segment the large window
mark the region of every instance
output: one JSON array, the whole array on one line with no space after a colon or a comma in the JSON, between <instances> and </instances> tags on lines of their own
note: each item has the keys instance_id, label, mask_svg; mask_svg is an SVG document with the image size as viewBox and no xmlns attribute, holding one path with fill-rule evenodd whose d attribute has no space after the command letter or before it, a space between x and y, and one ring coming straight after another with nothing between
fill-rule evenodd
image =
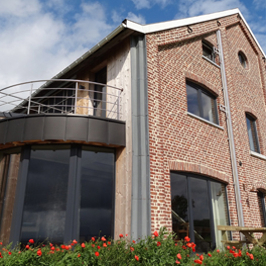
<instances>
[{"instance_id":1,"label":"large window","mask_svg":"<svg viewBox=\"0 0 266 266\"><path fill-rule=\"evenodd\" d=\"M213 123L218 124L218 117L216 99L214 96L199 85L191 82L187 81L186 85L187 93L187 98L188 112L207 120Z\"/></svg>"},{"instance_id":2,"label":"large window","mask_svg":"<svg viewBox=\"0 0 266 266\"><path fill-rule=\"evenodd\" d=\"M207 252L212 249L221 245L222 238L221 233L217 229L217 225L228 225L229 223L227 204L226 190L225 185L200 176L171 172L171 189L172 211L172 218L173 230L177 235L178 239L182 239L187 235L191 236L192 241L196 243L198 252Z\"/></svg>"},{"instance_id":3,"label":"large window","mask_svg":"<svg viewBox=\"0 0 266 266\"><path fill-rule=\"evenodd\" d=\"M93 236L97 236L104 235L108 237L113 237L115 169L115 154L113 149L90 147L92 146L68 145L47 146L42 146L31 146L23 148L21 156L20 168L17 185L17 190L9 188L5 190L5 201L16 196L15 203L4 204L4 209L8 208L10 214L13 210L12 225L10 219L6 223L5 210L2 211L1 228L1 233L7 231L11 231L9 241L15 243L20 242L25 245L31 237L37 242L51 241L53 243L58 244L75 239L82 241L88 240ZM8 179L8 175L3 167L3 177L7 176L7 183L13 181ZM20 155L12 155L18 164ZM10 160L10 154L3 162Z\"/></svg>"},{"instance_id":4,"label":"large window","mask_svg":"<svg viewBox=\"0 0 266 266\"><path fill-rule=\"evenodd\" d=\"M258 137L256 126L256 119L251 116L252 115L246 114L247 131L248 133L249 142L250 146L250 150L255 152L260 153L260 151Z\"/></svg>"}]
</instances>

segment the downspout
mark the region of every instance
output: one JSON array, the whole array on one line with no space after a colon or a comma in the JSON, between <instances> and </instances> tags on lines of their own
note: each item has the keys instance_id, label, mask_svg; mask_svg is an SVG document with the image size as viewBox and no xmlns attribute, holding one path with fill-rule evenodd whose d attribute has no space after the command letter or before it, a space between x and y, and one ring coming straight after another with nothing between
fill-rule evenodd
<instances>
[{"instance_id":1,"label":"downspout","mask_svg":"<svg viewBox=\"0 0 266 266\"><path fill-rule=\"evenodd\" d=\"M229 100L227 83L226 76L224 60L222 42L221 35L221 31L217 30L218 51L220 59L220 66L221 70L222 82L224 97L226 114L226 118L229 144L230 151L231 163L233 175L234 187L236 202L237 211L238 219L238 225L240 226L244 226L243 210L242 207L240 189L239 184L238 173L236 156L234 140L233 135L232 121L231 116Z\"/></svg>"}]
</instances>

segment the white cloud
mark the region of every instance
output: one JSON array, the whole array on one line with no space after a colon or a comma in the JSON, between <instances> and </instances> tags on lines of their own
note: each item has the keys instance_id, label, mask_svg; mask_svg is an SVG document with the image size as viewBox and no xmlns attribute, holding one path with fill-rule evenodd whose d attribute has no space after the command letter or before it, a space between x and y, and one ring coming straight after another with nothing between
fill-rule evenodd
<instances>
[{"instance_id":1,"label":"white cloud","mask_svg":"<svg viewBox=\"0 0 266 266\"><path fill-rule=\"evenodd\" d=\"M264 0L253 0L253 4L255 5L255 8L260 9L266 9L266 1ZM266 10L265 11L266 13Z\"/></svg>"},{"instance_id":2,"label":"white cloud","mask_svg":"<svg viewBox=\"0 0 266 266\"><path fill-rule=\"evenodd\" d=\"M150 8L156 4L160 6L162 8L163 8L168 5L173 1L169 0L132 0L135 5L136 9L139 9Z\"/></svg>"},{"instance_id":3,"label":"white cloud","mask_svg":"<svg viewBox=\"0 0 266 266\"><path fill-rule=\"evenodd\" d=\"M80 7L81 12L71 17L72 21L66 20L61 16L48 10L45 2L34 0L21 1L17 0L7 1L0 0L1 9L0 14L0 89L9 85L30 80L43 79L49 79L75 60L109 33L114 27L107 19L105 8L97 2L89 3L83 3ZM62 0L49 0L50 5L62 4ZM30 2L29 7L25 4ZM2 6L6 7L4 12Z\"/></svg>"},{"instance_id":4,"label":"white cloud","mask_svg":"<svg viewBox=\"0 0 266 266\"><path fill-rule=\"evenodd\" d=\"M137 23L142 24L146 24L145 18L141 15L138 15L138 16L131 12L129 12L127 16L127 20L128 19Z\"/></svg>"}]
</instances>

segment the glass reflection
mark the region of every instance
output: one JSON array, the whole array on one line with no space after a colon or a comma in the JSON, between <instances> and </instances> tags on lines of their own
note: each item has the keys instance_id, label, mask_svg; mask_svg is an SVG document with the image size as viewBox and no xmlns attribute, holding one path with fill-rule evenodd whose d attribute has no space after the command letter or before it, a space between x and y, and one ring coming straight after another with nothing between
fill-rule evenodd
<instances>
[{"instance_id":1,"label":"glass reflection","mask_svg":"<svg viewBox=\"0 0 266 266\"><path fill-rule=\"evenodd\" d=\"M187 83L186 89L187 87L187 98L188 112L192 113L196 115L200 116L198 100L198 91L189 85Z\"/></svg>"},{"instance_id":2,"label":"glass reflection","mask_svg":"<svg viewBox=\"0 0 266 266\"><path fill-rule=\"evenodd\" d=\"M172 173L171 176L171 191L172 213L172 218L173 230L177 235L177 239L183 239L184 237L189 235L188 211L187 189L186 182L186 177L178 174Z\"/></svg>"},{"instance_id":3,"label":"glass reflection","mask_svg":"<svg viewBox=\"0 0 266 266\"><path fill-rule=\"evenodd\" d=\"M211 122L216 122L214 116L214 100L210 97L203 93L201 94L202 100L202 104L203 118Z\"/></svg>"},{"instance_id":4,"label":"glass reflection","mask_svg":"<svg viewBox=\"0 0 266 266\"><path fill-rule=\"evenodd\" d=\"M37 242L42 242L48 239L53 243L62 243L65 229L65 220L66 210L67 192L68 176L70 149L65 150L32 150L31 155L28 172L27 183L26 188L20 241L26 244L31 237Z\"/></svg>"},{"instance_id":5,"label":"glass reflection","mask_svg":"<svg viewBox=\"0 0 266 266\"><path fill-rule=\"evenodd\" d=\"M112 224L113 203L112 201L113 197L114 175L114 152L106 152L83 150L82 153L81 187L80 217L80 242L90 240L92 236L106 235L108 237L112 236Z\"/></svg>"}]
</instances>

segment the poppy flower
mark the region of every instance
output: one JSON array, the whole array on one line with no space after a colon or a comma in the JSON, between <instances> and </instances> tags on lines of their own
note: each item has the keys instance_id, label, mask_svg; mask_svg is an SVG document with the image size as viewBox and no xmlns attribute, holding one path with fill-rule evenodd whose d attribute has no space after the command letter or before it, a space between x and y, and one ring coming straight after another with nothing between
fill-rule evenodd
<instances>
[{"instance_id":1,"label":"poppy flower","mask_svg":"<svg viewBox=\"0 0 266 266\"><path fill-rule=\"evenodd\" d=\"M42 251L40 249L37 251L37 255L40 256L42 255Z\"/></svg>"},{"instance_id":2,"label":"poppy flower","mask_svg":"<svg viewBox=\"0 0 266 266\"><path fill-rule=\"evenodd\" d=\"M54 245L53 247L52 245L51 250L54 251L55 249Z\"/></svg>"},{"instance_id":3,"label":"poppy flower","mask_svg":"<svg viewBox=\"0 0 266 266\"><path fill-rule=\"evenodd\" d=\"M139 261L139 257L136 255L135 254L135 258L138 262Z\"/></svg>"},{"instance_id":4,"label":"poppy flower","mask_svg":"<svg viewBox=\"0 0 266 266\"><path fill-rule=\"evenodd\" d=\"M61 248L64 249L65 249L65 245L61 245Z\"/></svg>"},{"instance_id":5,"label":"poppy flower","mask_svg":"<svg viewBox=\"0 0 266 266\"><path fill-rule=\"evenodd\" d=\"M179 253L178 252L177 257L180 261L182 258L181 254Z\"/></svg>"},{"instance_id":6,"label":"poppy flower","mask_svg":"<svg viewBox=\"0 0 266 266\"><path fill-rule=\"evenodd\" d=\"M119 234L119 237L122 238L123 238L123 234Z\"/></svg>"},{"instance_id":7,"label":"poppy flower","mask_svg":"<svg viewBox=\"0 0 266 266\"><path fill-rule=\"evenodd\" d=\"M103 247L107 247L107 244L105 243L103 243Z\"/></svg>"},{"instance_id":8,"label":"poppy flower","mask_svg":"<svg viewBox=\"0 0 266 266\"><path fill-rule=\"evenodd\" d=\"M190 238L187 236L183 239L187 242L190 242Z\"/></svg>"},{"instance_id":9,"label":"poppy flower","mask_svg":"<svg viewBox=\"0 0 266 266\"><path fill-rule=\"evenodd\" d=\"M154 231L153 235L156 237L160 236L159 235L157 231Z\"/></svg>"},{"instance_id":10,"label":"poppy flower","mask_svg":"<svg viewBox=\"0 0 266 266\"><path fill-rule=\"evenodd\" d=\"M91 239L94 243L95 239L94 236L93 238L92 236Z\"/></svg>"},{"instance_id":11,"label":"poppy flower","mask_svg":"<svg viewBox=\"0 0 266 266\"><path fill-rule=\"evenodd\" d=\"M249 257L252 261L254 258L253 254L249 254Z\"/></svg>"},{"instance_id":12,"label":"poppy flower","mask_svg":"<svg viewBox=\"0 0 266 266\"><path fill-rule=\"evenodd\" d=\"M110 241L106 242L109 244L107 245L111 245L111 242Z\"/></svg>"},{"instance_id":13,"label":"poppy flower","mask_svg":"<svg viewBox=\"0 0 266 266\"><path fill-rule=\"evenodd\" d=\"M102 241L106 241L105 237L102 237L101 239Z\"/></svg>"},{"instance_id":14,"label":"poppy flower","mask_svg":"<svg viewBox=\"0 0 266 266\"><path fill-rule=\"evenodd\" d=\"M53 245L52 243L49 244L51 248Z\"/></svg>"},{"instance_id":15,"label":"poppy flower","mask_svg":"<svg viewBox=\"0 0 266 266\"><path fill-rule=\"evenodd\" d=\"M130 249L133 253L134 249L133 246L132 248L131 246Z\"/></svg>"},{"instance_id":16,"label":"poppy flower","mask_svg":"<svg viewBox=\"0 0 266 266\"><path fill-rule=\"evenodd\" d=\"M209 257L213 257L212 256L209 252L208 255Z\"/></svg>"},{"instance_id":17,"label":"poppy flower","mask_svg":"<svg viewBox=\"0 0 266 266\"><path fill-rule=\"evenodd\" d=\"M96 246L93 244L90 245L94 248Z\"/></svg>"},{"instance_id":18,"label":"poppy flower","mask_svg":"<svg viewBox=\"0 0 266 266\"><path fill-rule=\"evenodd\" d=\"M192 243L187 243L186 245L190 248L192 248Z\"/></svg>"},{"instance_id":19,"label":"poppy flower","mask_svg":"<svg viewBox=\"0 0 266 266\"><path fill-rule=\"evenodd\" d=\"M28 249L31 247L28 245L27 244L25 248Z\"/></svg>"},{"instance_id":20,"label":"poppy flower","mask_svg":"<svg viewBox=\"0 0 266 266\"><path fill-rule=\"evenodd\" d=\"M77 244L77 241L75 239L71 242L74 244Z\"/></svg>"},{"instance_id":21,"label":"poppy flower","mask_svg":"<svg viewBox=\"0 0 266 266\"><path fill-rule=\"evenodd\" d=\"M220 250L219 249L215 250L218 252L216 253L220 253Z\"/></svg>"},{"instance_id":22,"label":"poppy flower","mask_svg":"<svg viewBox=\"0 0 266 266\"><path fill-rule=\"evenodd\" d=\"M80 257L82 255L78 254L77 257Z\"/></svg>"},{"instance_id":23,"label":"poppy flower","mask_svg":"<svg viewBox=\"0 0 266 266\"><path fill-rule=\"evenodd\" d=\"M204 258L203 255L200 255L199 259L200 259L202 262Z\"/></svg>"},{"instance_id":24,"label":"poppy flower","mask_svg":"<svg viewBox=\"0 0 266 266\"><path fill-rule=\"evenodd\" d=\"M230 246L225 247L229 250L230 250Z\"/></svg>"},{"instance_id":25,"label":"poppy flower","mask_svg":"<svg viewBox=\"0 0 266 266\"><path fill-rule=\"evenodd\" d=\"M102 247L98 246L96 247L99 249Z\"/></svg>"},{"instance_id":26,"label":"poppy flower","mask_svg":"<svg viewBox=\"0 0 266 266\"><path fill-rule=\"evenodd\" d=\"M198 259L193 261L198 264L202 264L202 261Z\"/></svg>"},{"instance_id":27,"label":"poppy flower","mask_svg":"<svg viewBox=\"0 0 266 266\"><path fill-rule=\"evenodd\" d=\"M12 254L9 250L8 254L11 255Z\"/></svg>"},{"instance_id":28,"label":"poppy flower","mask_svg":"<svg viewBox=\"0 0 266 266\"><path fill-rule=\"evenodd\" d=\"M175 262L176 264L180 264L180 263L177 259Z\"/></svg>"},{"instance_id":29,"label":"poppy flower","mask_svg":"<svg viewBox=\"0 0 266 266\"><path fill-rule=\"evenodd\" d=\"M0 245L2 245L2 242L0 242Z\"/></svg>"},{"instance_id":30,"label":"poppy flower","mask_svg":"<svg viewBox=\"0 0 266 266\"><path fill-rule=\"evenodd\" d=\"M161 242L158 241L157 244L158 247L161 246Z\"/></svg>"},{"instance_id":31,"label":"poppy flower","mask_svg":"<svg viewBox=\"0 0 266 266\"><path fill-rule=\"evenodd\" d=\"M97 256L99 256L99 252L96 251L95 254L95 256L99 257Z\"/></svg>"},{"instance_id":32,"label":"poppy flower","mask_svg":"<svg viewBox=\"0 0 266 266\"><path fill-rule=\"evenodd\" d=\"M34 240L33 239L29 239L29 241L28 241L30 244L34 244Z\"/></svg>"},{"instance_id":33,"label":"poppy flower","mask_svg":"<svg viewBox=\"0 0 266 266\"><path fill-rule=\"evenodd\" d=\"M82 248L85 248L85 244L83 242L81 245Z\"/></svg>"},{"instance_id":34,"label":"poppy flower","mask_svg":"<svg viewBox=\"0 0 266 266\"><path fill-rule=\"evenodd\" d=\"M183 244L182 248L185 250L187 249Z\"/></svg>"}]
</instances>

